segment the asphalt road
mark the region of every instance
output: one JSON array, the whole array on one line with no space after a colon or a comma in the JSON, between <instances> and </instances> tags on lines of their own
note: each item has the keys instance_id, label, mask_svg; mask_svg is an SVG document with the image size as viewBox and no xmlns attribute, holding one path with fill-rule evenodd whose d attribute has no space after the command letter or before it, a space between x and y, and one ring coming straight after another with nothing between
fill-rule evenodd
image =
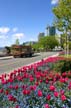
<instances>
[{"instance_id":1,"label":"asphalt road","mask_svg":"<svg viewBox=\"0 0 71 108\"><path fill-rule=\"evenodd\" d=\"M0 60L0 74L9 72L13 71L13 70L18 68L19 67L23 67L21 66L28 65L29 64L37 61L45 58L56 54L56 52L45 52L41 53L38 53L33 55L33 57L21 58L12 58L10 59Z\"/></svg>"}]
</instances>

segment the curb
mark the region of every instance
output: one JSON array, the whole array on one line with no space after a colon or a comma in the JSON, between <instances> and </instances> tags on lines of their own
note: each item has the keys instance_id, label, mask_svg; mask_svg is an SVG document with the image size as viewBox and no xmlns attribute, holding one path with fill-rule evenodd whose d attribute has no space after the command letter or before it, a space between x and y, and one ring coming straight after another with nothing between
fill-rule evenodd
<instances>
[{"instance_id":1,"label":"curb","mask_svg":"<svg viewBox=\"0 0 71 108\"><path fill-rule=\"evenodd\" d=\"M11 59L13 58L13 56L10 56L6 57L0 57L0 60Z\"/></svg>"}]
</instances>

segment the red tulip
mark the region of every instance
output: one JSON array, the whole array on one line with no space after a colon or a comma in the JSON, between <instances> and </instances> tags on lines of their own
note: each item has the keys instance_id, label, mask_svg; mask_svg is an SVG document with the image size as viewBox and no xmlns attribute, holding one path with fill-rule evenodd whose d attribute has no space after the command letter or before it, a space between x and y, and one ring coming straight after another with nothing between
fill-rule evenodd
<instances>
[{"instance_id":1,"label":"red tulip","mask_svg":"<svg viewBox=\"0 0 71 108\"><path fill-rule=\"evenodd\" d=\"M66 100L66 96L65 95L61 95L61 100L64 101Z\"/></svg>"},{"instance_id":2,"label":"red tulip","mask_svg":"<svg viewBox=\"0 0 71 108\"><path fill-rule=\"evenodd\" d=\"M7 89L5 92L5 95L8 95L9 93L9 91Z\"/></svg>"},{"instance_id":3,"label":"red tulip","mask_svg":"<svg viewBox=\"0 0 71 108\"><path fill-rule=\"evenodd\" d=\"M49 108L51 107L47 104L44 104L44 108Z\"/></svg>"},{"instance_id":4,"label":"red tulip","mask_svg":"<svg viewBox=\"0 0 71 108\"><path fill-rule=\"evenodd\" d=\"M36 80L35 85L38 86L39 84L38 80L37 82Z\"/></svg>"},{"instance_id":5,"label":"red tulip","mask_svg":"<svg viewBox=\"0 0 71 108\"><path fill-rule=\"evenodd\" d=\"M10 94L9 96L8 94L8 100L11 101L16 102L17 101L15 97Z\"/></svg>"},{"instance_id":6,"label":"red tulip","mask_svg":"<svg viewBox=\"0 0 71 108\"><path fill-rule=\"evenodd\" d=\"M33 77L30 77L30 82L31 82L35 79Z\"/></svg>"},{"instance_id":7,"label":"red tulip","mask_svg":"<svg viewBox=\"0 0 71 108\"><path fill-rule=\"evenodd\" d=\"M65 79L61 77L60 80L61 83L65 83Z\"/></svg>"},{"instance_id":8,"label":"red tulip","mask_svg":"<svg viewBox=\"0 0 71 108\"><path fill-rule=\"evenodd\" d=\"M13 85L9 85L8 87L9 89L13 89Z\"/></svg>"},{"instance_id":9,"label":"red tulip","mask_svg":"<svg viewBox=\"0 0 71 108\"><path fill-rule=\"evenodd\" d=\"M64 79L67 75L67 73L65 71L63 74L62 72L62 77L64 77Z\"/></svg>"},{"instance_id":10,"label":"red tulip","mask_svg":"<svg viewBox=\"0 0 71 108\"><path fill-rule=\"evenodd\" d=\"M16 105L15 108L20 108L20 106L18 105Z\"/></svg>"},{"instance_id":11,"label":"red tulip","mask_svg":"<svg viewBox=\"0 0 71 108\"><path fill-rule=\"evenodd\" d=\"M59 95L59 93L55 91L54 94L55 97L58 97Z\"/></svg>"},{"instance_id":12,"label":"red tulip","mask_svg":"<svg viewBox=\"0 0 71 108\"><path fill-rule=\"evenodd\" d=\"M51 95L49 93L46 97L47 100L50 100L51 99Z\"/></svg>"},{"instance_id":13,"label":"red tulip","mask_svg":"<svg viewBox=\"0 0 71 108\"><path fill-rule=\"evenodd\" d=\"M46 81L46 84L48 84L48 80L46 79L45 83Z\"/></svg>"},{"instance_id":14,"label":"red tulip","mask_svg":"<svg viewBox=\"0 0 71 108\"><path fill-rule=\"evenodd\" d=\"M2 89L0 89L0 93L3 93L4 90Z\"/></svg>"},{"instance_id":15,"label":"red tulip","mask_svg":"<svg viewBox=\"0 0 71 108\"><path fill-rule=\"evenodd\" d=\"M68 86L69 91L71 88L71 81Z\"/></svg>"},{"instance_id":16,"label":"red tulip","mask_svg":"<svg viewBox=\"0 0 71 108\"><path fill-rule=\"evenodd\" d=\"M16 90L20 87L17 85L15 85L14 88Z\"/></svg>"},{"instance_id":17,"label":"red tulip","mask_svg":"<svg viewBox=\"0 0 71 108\"><path fill-rule=\"evenodd\" d=\"M25 95L29 95L30 94L30 90L25 89L24 91L23 89L23 94Z\"/></svg>"},{"instance_id":18,"label":"red tulip","mask_svg":"<svg viewBox=\"0 0 71 108\"><path fill-rule=\"evenodd\" d=\"M55 86L52 85L49 87L50 91L54 91L55 90Z\"/></svg>"},{"instance_id":19,"label":"red tulip","mask_svg":"<svg viewBox=\"0 0 71 108\"><path fill-rule=\"evenodd\" d=\"M60 95L64 95L64 90L60 90Z\"/></svg>"},{"instance_id":20,"label":"red tulip","mask_svg":"<svg viewBox=\"0 0 71 108\"><path fill-rule=\"evenodd\" d=\"M38 96L41 97L42 97L42 91L40 90L38 90Z\"/></svg>"},{"instance_id":21,"label":"red tulip","mask_svg":"<svg viewBox=\"0 0 71 108\"><path fill-rule=\"evenodd\" d=\"M36 90L37 85L36 87L36 85L31 85L30 88L30 90Z\"/></svg>"}]
</instances>

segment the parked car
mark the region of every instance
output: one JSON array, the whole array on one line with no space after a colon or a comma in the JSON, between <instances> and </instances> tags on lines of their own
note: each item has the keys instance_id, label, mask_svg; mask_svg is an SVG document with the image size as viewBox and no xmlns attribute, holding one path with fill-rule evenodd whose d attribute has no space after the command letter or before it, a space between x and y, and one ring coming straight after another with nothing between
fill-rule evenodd
<instances>
[{"instance_id":1,"label":"parked car","mask_svg":"<svg viewBox=\"0 0 71 108\"><path fill-rule=\"evenodd\" d=\"M60 46L58 47L53 48L53 51L63 51L63 47L62 49Z\"/></svg>"}]
</instances>

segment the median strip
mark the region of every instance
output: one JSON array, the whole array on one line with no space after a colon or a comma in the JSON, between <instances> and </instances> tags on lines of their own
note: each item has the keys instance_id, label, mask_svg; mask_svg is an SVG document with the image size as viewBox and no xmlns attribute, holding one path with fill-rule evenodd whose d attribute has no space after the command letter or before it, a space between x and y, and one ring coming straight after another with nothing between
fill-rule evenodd
<instances>
[{"instance_id":1,"label":"median strip","mask_svg":"<svg viewBox=\"0 0 71 108\"><path fill-rule=\"evenodd\" d=\"M14 57L12 56L9 56L5 57L0 57L0 60L11 59Z\"/></svg>"}]
</instances>

